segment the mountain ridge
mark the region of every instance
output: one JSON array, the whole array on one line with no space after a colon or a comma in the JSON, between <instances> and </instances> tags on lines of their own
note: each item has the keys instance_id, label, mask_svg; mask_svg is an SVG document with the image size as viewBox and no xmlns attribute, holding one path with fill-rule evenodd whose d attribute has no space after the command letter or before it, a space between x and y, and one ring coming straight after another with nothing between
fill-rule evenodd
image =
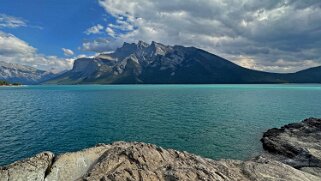
<instances>
[{"instance_id":1,"label":"mountain ridge","mask_svg":"<svg viewBox=\"0 0 321 181\"><path fill-rule=\"evenodd\" d=\"M245 83L249 84L270 83L321 83L321 66L308 69L293 73L273 73L249 69L238 65L226 59L198 48L192 47L186 47L179 45L169 46L153 41L149 44L140 40L138 43L128 43L124 42L122 47L118 48L113 53L103 53L91 58L80 58L75 60L74 65L72 69L58 76L45 81L44 84L241 84Z\"/></svg>"},{"instance_id":2,"label":"mountain ridge","mask_svg":"<svg viewBox=\"0 0 321 181\"><path fill-rule=\"evenodd\" d=\"M24 65L9 63L2 61L0 61L0 80L4 80L10 82L15 82L23 84L38 84L38 83L46 81L55 77L56 75L57 74L51 72L37 69L33 67Z\"/></svg>"}]
</instances>

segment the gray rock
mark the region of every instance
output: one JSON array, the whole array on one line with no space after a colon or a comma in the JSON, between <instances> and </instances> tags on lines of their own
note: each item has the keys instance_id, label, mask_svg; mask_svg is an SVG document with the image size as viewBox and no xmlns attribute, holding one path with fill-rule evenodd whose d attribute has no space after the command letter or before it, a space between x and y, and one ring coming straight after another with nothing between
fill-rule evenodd
<instances>
[{"instance_id":1,"label":"gray rock","mask_svg":"<svg viewBox=\"0 0 321 181\"><path fill-rule=\"evenodd\" d=\"M294 123L286 125L280 128L275 128L271 129L264 133L263 137L261 140L263 144L263 148L270 153L264 154L269 157L290 165L296 168L307 167L321 167L321 119L310 118L298 123Z\"/></svg>"},{"instance_id":2,"label":"gray rock","mask_svg":"<svg viewBox=\"0 0 321 181\"><path fill-rule=\"evenodd\" d=\"M45 177L46 173L51 166L54 156L54 154L50 152L45 152L41 153L36 155L36 156L20 161L18 161L5 167L0 167L0 181L23 181L27 180L38 181L43 181Z\"/></svg>"},{"instance_id":3,"label":"gray rock","mask_svg":"<svg viewBox=\"0 0 321 181\"><path fill-rule=\"evenodd\" d=\"M98 158L109 148L110 148L110 145L100 145L95 147L82 150L77 152L67 153L61 155L56 158L45 180L48 181L72 180L76 180L80 178L87 173L88 169L94 165L97 161Z\"/></svg>"},{"instance_id":4,"label":"gray rock","mask_svg":"<svg viewBox=\"0 0 321 181\"><path fill-rule=\"evenodd\" d=\"M320 177L315 176L304 171L301 171L280 162L261 157L251 161L225 160L221 160L217 161L200 157L186 152L182 152L170 149L164 149L151 144L139 143L116 142L110 145L102 145L76 152L68 153L63 154L54 159L52 166L53 154L43 153L29 159L17 162L1 169L0 174L2 180L44 180L48 181L59 180L220 180L218 181L229 180L233 181L240 180L290 180L299 181L320 180Z\"/></svg>"},{"instance_id":5,"label":"gray rock","mask_svg":"<svg viewBox=\"0 0 321 181\"><path fill-rule=\"evenodd\" d=\"M98 162L93 166L83 178L85 180L158 180L229 180L233 181L240 180L290 180L299 181L320 180L320 178L294 168L277 161L272 161L264 158L260 158L254 161L221 160L217 161L200 157L186 152L181 152L169 149L164 149L151 144L118 142L112 145L111 149L107 150L100 158Z\"/></svg>"},{"instance_id":6,"label":"gray rock","mask_svg":"<svg viewBox=\"0 0 321 181\"><path fill-rule=\"evenodd\" d=\"M319 167L301 167L300 170L310 173L317 176L321 177L321 168Z\"/></svg>"}]
</instances>

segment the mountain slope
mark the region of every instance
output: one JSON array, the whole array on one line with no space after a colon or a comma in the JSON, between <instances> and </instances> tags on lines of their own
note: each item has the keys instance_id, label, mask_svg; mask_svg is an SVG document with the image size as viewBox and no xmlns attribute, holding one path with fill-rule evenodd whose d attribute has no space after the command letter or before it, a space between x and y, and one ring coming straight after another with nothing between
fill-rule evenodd
<instances>
[{"instance_id":1,"label":"mountain slope","mask_svg":"<svg viewBox=\"0 0 321 181\"><path fill-rule=\"evenodd\" d=\"M321 83L321 66L317 66L319 67L315 67L311 68L296 72L297 73L287 74L289 82L296 83Z\"/></svg>"},{"instance_id":2,"label":"mountain slope","mask_svg":"<svg viewBox=\"0 0 321 181\"><path fill-rule=\"evenodd\" d=\"M194 47L172 46L168 46L154 42L150 44L140 41L136 44L124 43L122 47L117 49L114 53L102 54L93 58L83 58L75 60L73 69L47 82L54 84L90 84L94 83L101 84L138 84L142 83L149 84L183 84L238 83L274 83L307 82L312 83L321 82L321 71L318 69L313 69L290 74L281 74L258 71L248 69L235 64L225 59L200 49Z\"/></svg>"},{"instance_id":3,"label":"mountain slope","mask_svg":"<svg viewBox=\"0 0 321 181\"><path fill-rule=\"evenodd\" d=\"M29 66L20 65L16 64L8 63L0 61L0 80L4 80L10 82L15 82L23 84L36 84L54 78L56 75L50 72L39 70Z\"/></svg>"}]
</instances>

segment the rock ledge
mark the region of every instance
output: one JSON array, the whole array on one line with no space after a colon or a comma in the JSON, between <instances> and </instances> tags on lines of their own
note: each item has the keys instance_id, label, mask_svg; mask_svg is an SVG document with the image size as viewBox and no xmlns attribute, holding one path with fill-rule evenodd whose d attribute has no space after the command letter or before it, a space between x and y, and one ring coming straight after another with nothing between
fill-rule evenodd
<instances>
[{"instance_id":1,"label":"rock ledge","mask_svg":"<svg viewBox=\"0 0 321 181\"><path fill-rule=\"evenodd\" d=\"M311 118L306 119L299 123L294 123L286 125L280 128L274 128L269 130L263 134L263 138L260 140L263 144L263 148L269 152L264 155L272 159L277 160L281 162L292 166L298 169L306 171L316 175L321 176L321 119Z\"/></svg>"}]
</instances>

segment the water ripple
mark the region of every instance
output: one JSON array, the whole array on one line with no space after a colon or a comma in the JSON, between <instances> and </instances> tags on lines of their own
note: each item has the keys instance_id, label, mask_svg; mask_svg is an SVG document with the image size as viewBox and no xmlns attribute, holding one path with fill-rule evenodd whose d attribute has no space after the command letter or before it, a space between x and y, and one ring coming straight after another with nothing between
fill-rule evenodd
<instances>
[{"instance_id":1,"label":"water ripple","mask_svg":"<svg viewBox=\"0 0 321 181\"><path fill-rule=\"evenodd\" d=\"M103 142L108 143L119 140L132 141L142 141L157 144L164 147L187 151L216 159L224 158L237 159L245 159L261 151L260 137L266 129L279 126L308 117L321 117L321 87L317 85L133 85L99 86L94 85L90 86L31 86L16 88L0 88L0 165L30 156L41 151L50 150L57 153L77 150Z\"/></svg>"}]
</instances>

